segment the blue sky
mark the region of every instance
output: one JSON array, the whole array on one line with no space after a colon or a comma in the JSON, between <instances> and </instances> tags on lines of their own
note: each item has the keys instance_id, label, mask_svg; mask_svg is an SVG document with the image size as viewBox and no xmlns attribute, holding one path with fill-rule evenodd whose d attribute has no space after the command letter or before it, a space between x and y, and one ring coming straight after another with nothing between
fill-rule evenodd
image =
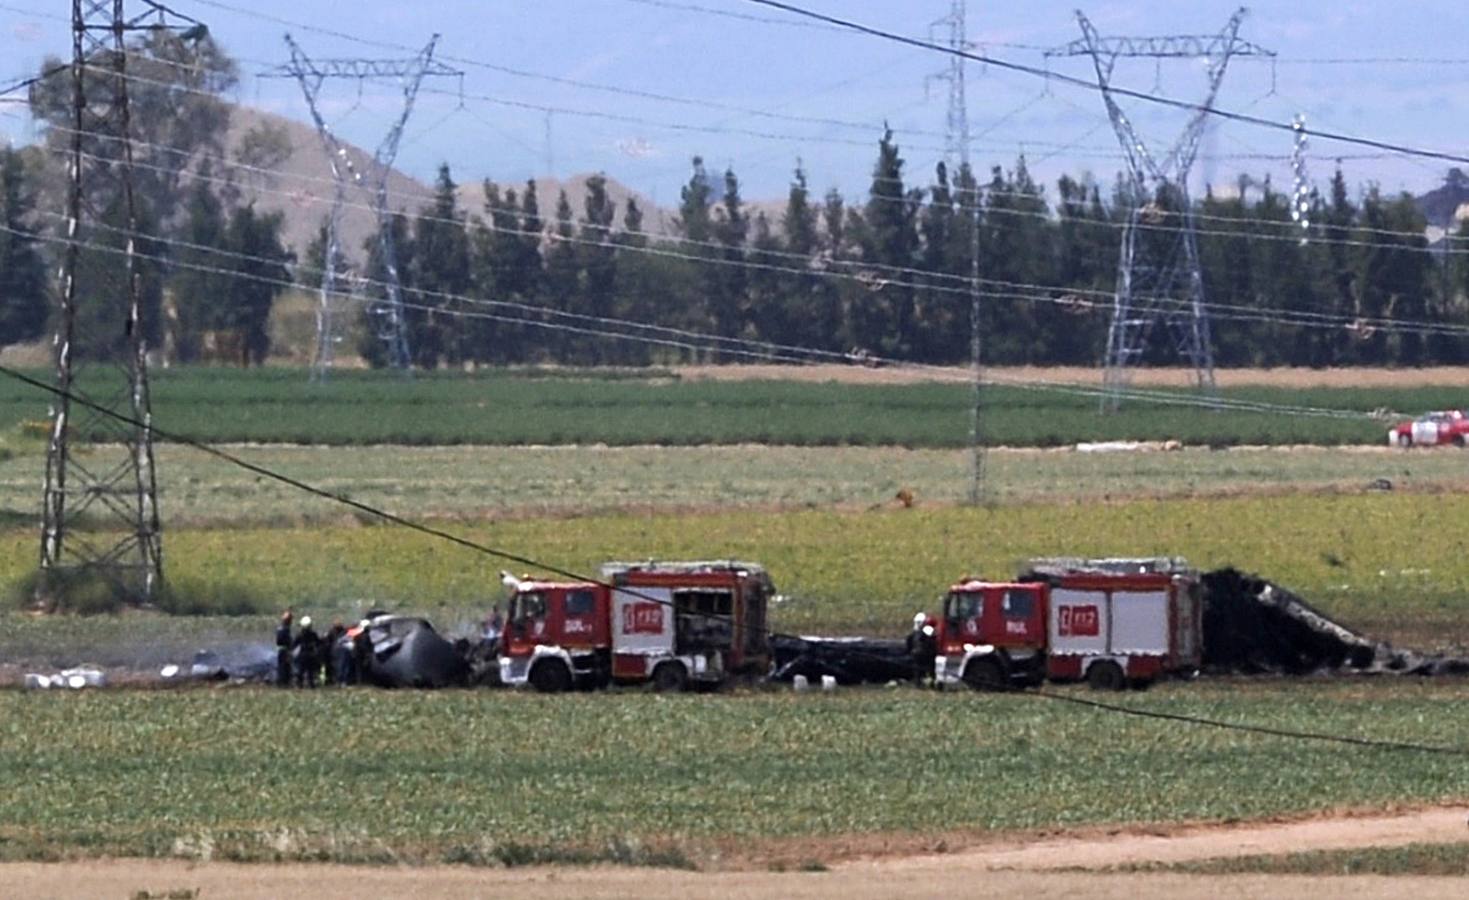
<instances>
[{"instance_id":1,"label":"blue sky","mask_svg":"<svg viewBox=\"0 0 1469 900\"><path fill-rule=\"evenodd\" d=\"M286 58L280 18L370 41L418 47L437 31L443 56L628 90L676 96L692 102L674 103L523 77L463 62L465 106L452 79L433 82L405 134L399 167L424 178L446 160L460 181L604 171L666 204L675 202L693 154L702 154L712 168L735 167L751 200L782 196L798 158L818 191L835 186L854 196L864 191L883 121L895 128L913 177L925 180L942 153L946 98L944 85L924 82L948 63L938 54L839 31L781 23L782 14L741 0L447 0L323 2L316 0L228 0L238 11L191 0L175 0L172 7L208 22L217 38L243 62L237 98L304 121L307 112L293 82L258 80L255 73ZM1243 58L1231 67L1217 105L1285 122L1304 111L1309 125L1469 155L1469 4L1444 0L1398 4L1298 0L1253 4L1240 35L1280 54L1275 67ZM978 65L970 68L969 110L979 165L1010 164L1022 151L1046 183L1064 172L1092 171L1107 182L1121 165L1117 143L1096 93ZM1042 66L1036 47L1064 44L1079 35L1071 1L995 4L971 0L970 35L995 57ZM1206 135L1194 182L1232 183L1241 171L1290 185L1290 135L1223 123ZM0 55L18 79L69 47L64 0L6 0L0 4ZM1085 7L1102 34L1209 33L1225 25L1236 3L1110 0ZM1310 149L1312 179L1323 184L1341 155L1349 180L1420 192L1437 185L1447 165L1315 141ZM340 133L363 146L374 147L399 101L392 86L340 84L327 110ZM804 0L812 8L917 37L948 10L949 0ZM1204 77L1196 63L1120 65L1116 82L1189 100L1199 97ZM296 38L314 56L401 56L405 53L294 27ZM1151 146L1167 147L1183 124L1181 114L1136 106L1132 116ZM17 143L34 137L20 106L0 105L0 128ZM1086 59L1053 61L1054 71L1093 76ZM1457 62L1322 62L1386 58ZM760 110L795 119L760 117L728 107ZM811 122L810 118L845 120L859 127Z\"/></svg>"}]
</instances>

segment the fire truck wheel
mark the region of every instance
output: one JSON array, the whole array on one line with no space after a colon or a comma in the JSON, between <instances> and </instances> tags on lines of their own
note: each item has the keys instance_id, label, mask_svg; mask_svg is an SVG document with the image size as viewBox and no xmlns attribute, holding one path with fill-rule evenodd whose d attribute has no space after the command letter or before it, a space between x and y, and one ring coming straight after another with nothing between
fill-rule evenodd
<instances>
[{"instance_id":1,"label":"fire truck wheel","mask_svg":"<svg viewBox=\"0 0 1469 900\"><path fill-rule=\"evenodd\" d=\"M1407 433L1401 433L1398 438L1398 442L1399 446L1406 449L1412 447L1413 443L1413 440L1411 435Z\"/></svg>"},{"instance_id":2,"label":"fire truck wheel","mask_svg":"<svg viewBox=\"0 0 1469 900\"><path fill-rule=\"evenodd\" d=\"M971 660L964 670L963 679L967 685L976 690L987 691L1002 691L1008 686L1005 670L1000 661L993 657L982 657Z\"/></svg>"},{"instance_id":3,"label":"fire truck wheel","mask_svg":"<svg viewBox=\"0 0 1469 900\"><path fill-rule=\"evenodd\" d=\"M1466 447L1466 436L1461 434L1453 436L1452 442L1454 446L1461 449Z\"/></svg>"},{"instance_id":4,"label":"fire truck wheel","mask_svg":"<svg viewBox=\"0 0 1469 900\"><path fill-rule=\"evenodd\" d=\"M568 667L560 659L543 659L535 665L529 675L529 681L536 690L542 693L557 693L569 691L573 686L573 676Z\"/></svg>"},{"instance_id":5,"label":"fire truck wheel","mask_svg":"<svg viewBox=\"0 0 1469 900\"><path fill-rule=\"evenodd\" d=\"M658 692L678 692L684 690L687 682L687 673L683 665L677 662L666 662L656 667L652 674L652 682L654 690Z\"/></svg>"},{"instance_id":6,"label":"fire truck wheel","mask_svg":"<svg viewBox=\"0 0 1469 900\"><path fill-rule=\"evenodd\" d=\"M1093 663L1087 670L1086 679L1090 687L1097 690L1118 691L1123 690L1127 685L1127 680L1121 667L1115 662L1108 660L1104 660Z\"/></svg>"}]
</instances>

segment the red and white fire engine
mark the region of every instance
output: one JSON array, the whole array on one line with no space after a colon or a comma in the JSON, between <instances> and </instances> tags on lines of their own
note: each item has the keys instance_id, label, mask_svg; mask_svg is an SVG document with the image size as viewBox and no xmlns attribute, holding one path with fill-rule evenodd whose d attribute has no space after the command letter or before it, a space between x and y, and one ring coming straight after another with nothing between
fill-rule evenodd
<instances>
[{"instance_id":1,"label":"red and white fire engine","mask_svg":"<svg viewBox=\"0 0 1469 900\"><path fill-rule=\"evenodd\" d=\"M609 563L602 567L603 582L566 582L505 578L512 591L499 659L501 682L511 686L529 685L543 692L649 682L658 690L671 691L699 685L716 685L738 674L764 675L770 664L766 619L768 602L775 592L770 577L760 565L737 561Z\"/></svg>"},{"instance_id":2,"label":"red and white fire engine","mask_svg":"<svg viewBox=\"0 0 1469 900\"><path fill-rule=\"evenodd\" d=\"M1168 674L1193 674L1201 663L1202 609L1199 578L1180 559L1055 560L1034 560L1017 580L1008 582L966 580L952 586L934 628L934 676L937 686L967 685L982 689L1085 679L1094 688L1116 690L1131 685L1142 686Z\"/></svg>"},{"instance_id":3,"label":"red and white fire engine","mask_svg":"<svg viewBox=\"0 0 1469 900\"><path fill-rule=\"evenodd\" d=\"M1397 424L1388 432L1388 441L1390 445L1402 447L1452 445L1464 448L1469 441L1469 419L1463 410L1448 410L1427 413L1413 420Z\"/></svg>"}]
</instances>

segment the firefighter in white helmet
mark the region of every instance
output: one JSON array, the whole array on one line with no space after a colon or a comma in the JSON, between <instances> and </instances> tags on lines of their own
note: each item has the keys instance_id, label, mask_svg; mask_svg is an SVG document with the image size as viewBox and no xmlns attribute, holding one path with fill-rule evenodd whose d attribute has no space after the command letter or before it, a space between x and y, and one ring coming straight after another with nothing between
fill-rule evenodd
<instances>
[{"instance_id":1,"label":"firefighter in white helmet","mask_svg":"<svg viewBox=\"0 0 1469 900\"><path fill-rule=\"evenodd\" d=\"M320 637L314 629L311 616L304 616L300 621L300 627L293 644L295 659L295 680L297 688L315 688L320 671L322 642Z\"/></svg>"},{"instance_id":2,"label":"firefighter in white helmet","mask_svg":"<svg viewBox=\"0 0 1469 900\"><path fill-rule=\"evenodd\" d=\"M915 685L921 685L932 678L937 651L935 622L928 614L920 612L914 615L913 626L906 640L906 649L913 662Z\"/></svg>"}]
</instances>

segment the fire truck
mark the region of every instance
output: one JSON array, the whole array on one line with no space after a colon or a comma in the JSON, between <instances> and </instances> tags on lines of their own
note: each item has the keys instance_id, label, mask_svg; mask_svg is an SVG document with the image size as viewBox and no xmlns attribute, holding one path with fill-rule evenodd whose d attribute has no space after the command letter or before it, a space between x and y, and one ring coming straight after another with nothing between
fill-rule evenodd
<instances>
[{"instance_id":1,"label":"fire truck","mask_svg":"<svg viewBox=\"0 0 1469 900\"><path fill-rule=\"evenodd\" d=\"M512 594L499 657L501 682L509 686L529 686L546 693L619 684L651 683L657 691L674 691L718 685L737 675L765 675L770 663L766 615L774 589L768 573L758 564L735 561L612 563L602 566L602 582L563 582L505 577Z\"/></svg>"},{"instance_id":2,"label":"fire truck","mask_svg":"<svg viewBox=\"0 0 1469 900\"><path fill-rule=\"evenodd\" d=\"M1193 675L1202 661L1202 602L1199 576L1179 559L1050 559L1032 561L1016 581L996 582L967 579L951 587L933 631L935 685L942 687L960 685L992 690L1051 681L1087 681L1093 688L1111 690L1144 686L1165 675Z\"/></svg>"}]
</instances>

